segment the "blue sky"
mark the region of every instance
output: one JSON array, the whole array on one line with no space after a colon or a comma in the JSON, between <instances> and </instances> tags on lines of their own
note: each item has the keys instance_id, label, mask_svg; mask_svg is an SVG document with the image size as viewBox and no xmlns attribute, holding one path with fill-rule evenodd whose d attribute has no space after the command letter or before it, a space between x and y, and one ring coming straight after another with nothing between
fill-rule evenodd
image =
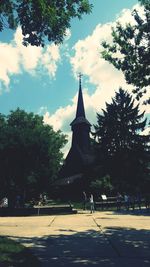
<instances>
[{"instance_id":1,"label":"blue sky","mask_svg":"<svg viewBox=\"0 0 150 267\"><path fill-rule=\"evenodd\" d=\"M120 20L122 24L132 21L131 10L136 6L141 11L137 0L127 0L123 1L117 0L95 0L90 1L93 5L93 12L89 15L85 15L81 21L76 19L72 20L71 27L67 32L67 37L61 46L56 46L51 43L47 44L44 49L35 47L28 46L27 48L22 46L22 36L20 28L15 31L10 31L6 30L0 33L0 112L4 114L9 114L10 110L14 110L18 107L27 111L43 115L45 123L51 124L55 130L60 129L70 137L70 123L73 119L75 115L76 103L78 87L77 73L81 71L83 73L82 84L83 89L85 106L87 117L91 123L95 123L96 119L96 112L101 110L105 106L105 102L110 100L116 90L121 86L126 89L131 90L131 86L126 85L123 75L112 66L100 58L101 41L104 40L111 42L111 27L115 26L116 20ZM147 109L146 113L150 113Z\"/></svg>"}]
</instances>

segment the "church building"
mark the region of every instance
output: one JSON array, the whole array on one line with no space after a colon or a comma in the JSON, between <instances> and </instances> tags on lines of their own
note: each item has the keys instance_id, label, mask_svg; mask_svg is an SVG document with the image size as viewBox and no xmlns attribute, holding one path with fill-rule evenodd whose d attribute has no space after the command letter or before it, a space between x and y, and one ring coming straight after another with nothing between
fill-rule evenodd
<instances>
[{"instance_id":1,"label":"church building","mask_svg":"<svg viewBox=\"0 0 150 267\"><path fill-rule=\"evenodd\" d=\"M82 93L81 78L81 73L79 76L79 88L77 106L75 119L70 124L72 132L72 142L71 147L59 174L59 184L68 184L72 183L77 179L82 179L83 175L86 170L93 162L93 158L91 153L90 138L91 125L89 121L87 119L85 113L83 97Z\"/></svg>"}]
</instances>

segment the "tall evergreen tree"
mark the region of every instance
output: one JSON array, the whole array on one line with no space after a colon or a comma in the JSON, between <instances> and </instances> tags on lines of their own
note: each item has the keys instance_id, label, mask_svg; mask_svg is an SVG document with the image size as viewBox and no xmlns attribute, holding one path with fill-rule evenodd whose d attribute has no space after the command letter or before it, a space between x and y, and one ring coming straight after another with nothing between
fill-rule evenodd
<instances>
[{"instance_id":1,"label":"tall evergreen tree","mask_svg":"<svg viewBox=\"0 0 150 267\"><path fill-rule=\"evenodd\" d=\"M115 186L122 190L125 189L137 187L146 187L147 180L149 173L148 175L149 150L148 141L149 143L149 136L142 135L142 131L146 128L146 119L144 119L144 112L139 114L139 105L135 105L134 101L128 92L120 88L110 104L106 103L106 109L102 110L102 114L97 114L97 125L94 125L95 131L94 135L97 142L97 151L99 159L102 163L106 173L108 173L112 178L113 182Z\"/></svg>"}]
</instances>

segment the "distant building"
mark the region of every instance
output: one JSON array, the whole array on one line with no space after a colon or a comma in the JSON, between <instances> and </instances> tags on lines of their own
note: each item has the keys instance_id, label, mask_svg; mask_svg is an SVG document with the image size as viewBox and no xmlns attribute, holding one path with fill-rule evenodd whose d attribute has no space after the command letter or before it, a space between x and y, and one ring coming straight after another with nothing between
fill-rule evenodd
<instances>
[{"instance_id":1,"label":"distant building","mask_svg":"<svg viewBox=\"0 0 150 267\"><path fill-rule=\"evenodd\" d=\"M86 170L93 162L93 158L91 153L90 138L90 134L91 126L90 122L86 119L84 105L82 92L81 81L81 75L79 75L79 89L77 106L76 115L75 119L71 122L72 138L72 142L70 150L60 171L59 175L59 179L56 184L62 185L69 183L68 184L72 183L75 179L82 178L83 174Z\"/></svg>"}]
</instances>

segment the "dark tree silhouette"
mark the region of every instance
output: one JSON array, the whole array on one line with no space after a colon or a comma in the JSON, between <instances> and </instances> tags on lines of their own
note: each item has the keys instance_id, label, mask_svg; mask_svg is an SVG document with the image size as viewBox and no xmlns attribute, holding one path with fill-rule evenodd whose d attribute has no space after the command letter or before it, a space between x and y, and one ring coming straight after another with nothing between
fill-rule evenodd
<instances>
[{"instance_id":1,"label":"dark tree silhouette","mask_svg":"<svg viewBox=\"0 0 150 267\"><path fill-rule=\"evenodd\" d=\"M55 132L51 126L45 125L41 116L35 115L32 113L28 113L22 110L18 109L11 112L8 116L4 117L2 114L0 117L0 180L1 185L0 192L4 194L4 193L8 193L12 190L18 190L21 192L27 193L28 195L32 192L36 193L48 190L51 182L55 179L61 163L63 155L60 149L63 147L66 142L65 136L59 131Z\"/></svg>"},{"instance_id":2,"label":"dark tree silhouette","mask_svg":"<svg viewBox=\"0 0 150 267\"><path fill-rule=\"evenodd\" d=\"M139 114L139 105L135 105L134 101L128 92L120 88L110 104L106 103L106 110L102 110L102 114L97 114L97 125L94 126L95 130L94 136L97 142L96 149L97 147L97 153L99 160L103 165L106 173L110 174L115 185L123 189L130 187L132 188L141 186L146 188L146 185L149 180L148 165L150 158L150 148L148 144L150 136L146 136L141 133L146 128L146 119L144 119L144 112Z\"/></svg>"}]
</instances>

